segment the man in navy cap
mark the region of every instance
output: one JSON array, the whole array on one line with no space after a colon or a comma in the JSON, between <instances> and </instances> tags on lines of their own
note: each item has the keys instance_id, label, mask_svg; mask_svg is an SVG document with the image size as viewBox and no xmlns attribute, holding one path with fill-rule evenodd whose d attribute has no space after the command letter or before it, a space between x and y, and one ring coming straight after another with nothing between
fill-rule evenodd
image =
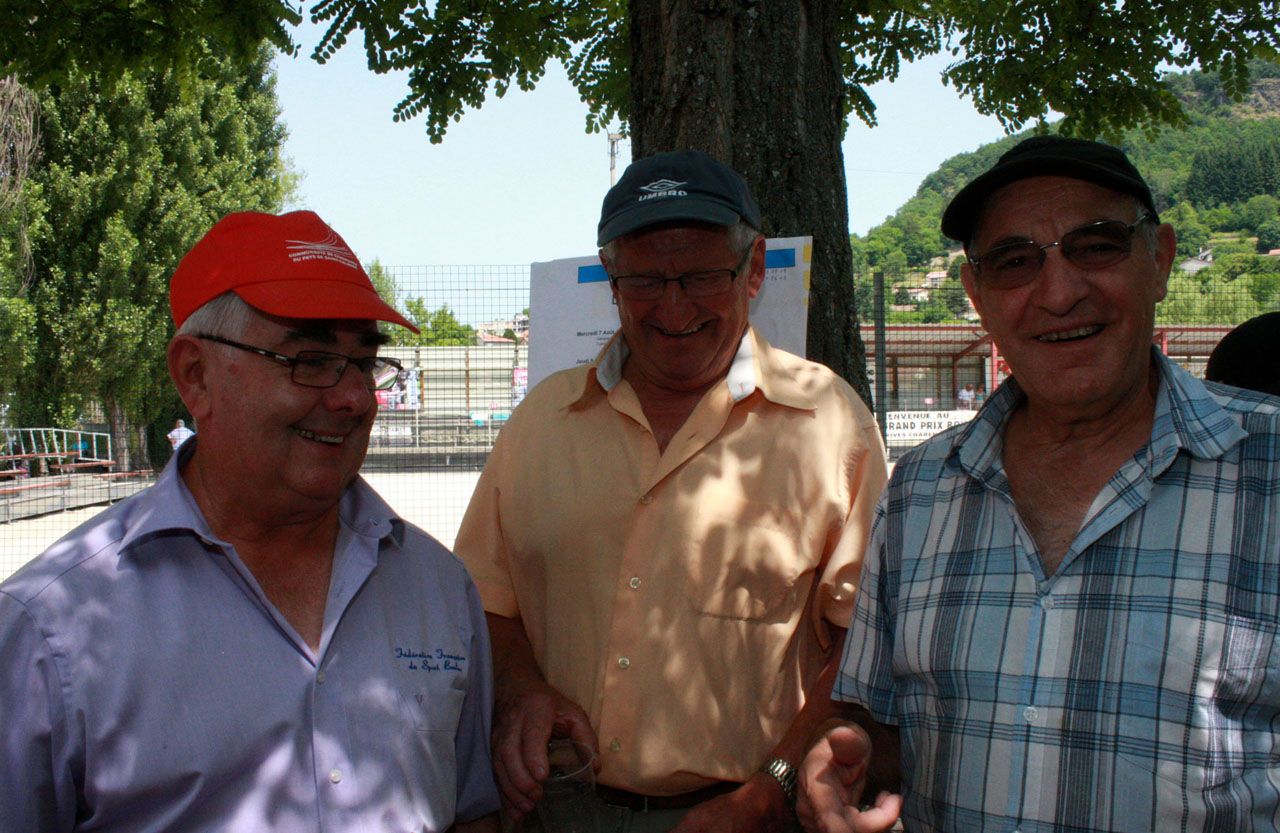
<instances>
[{"instance_id":1,"label":"man in navy cap","mask_svg":"<svg viewBox=\"0 0 1280 833\"><path fill-rule=\"evenodd\" d=\"M1175 250L1174 230L1159 221L1147 184L1120 150L1103 144L1054 136L1026 139L956 195L943 216L943 232L965 244L964 287L1013 372L971 421L928 440L898 461L877 513L835 695L850 703L851 723L827 731L807 757L802 776L801 818L809 830L837 833L886 829L900 807L907 831L1276 831L1280 818L1280 402L1257 393L1202 383L1152 346L1155 306L1163 297ZM861 792L876 797L872 808L861 810Z\"/></svg>"},{"instance_id":2,"label":"man in navy cap","mask_svg":"<svg viewBox=\"0 0 1280 833\"><path fill-rule=\"evenodd\" d=\"M885 479L884 450L872 416L850 387L826 368L774 348L748 324L749 303L765 280L765 244L759 210L742 177L703 153L663 153L632 164L604 200L598 236L621 327L591 365L553 375L536 388L513 414L487 463L455 544L478 583L494 639L496 700L494 759L499 785L513 814L530 814L547 773L547 741L554 735L572 736L598 753L599 812L607 830L767 830L791 826L795 768L815 727L832 712L829 689L874 504Z\"/></svg>"}]
</instances>

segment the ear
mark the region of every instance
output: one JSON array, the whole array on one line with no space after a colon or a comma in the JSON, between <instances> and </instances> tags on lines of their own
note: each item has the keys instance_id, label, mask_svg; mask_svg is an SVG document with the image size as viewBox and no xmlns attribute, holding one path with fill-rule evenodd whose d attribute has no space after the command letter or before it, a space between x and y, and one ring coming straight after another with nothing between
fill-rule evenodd
<instances>
[{"instance_id":1,"label":"ear","mask_svg":"<svg viewBox=\"0 0 1280 833\"><path fill-rule=\"evenodd\" d=\"M603 249L598 249L598 257L605 271L607 276L612 274L612 266ZM607 278L612 298L613 305L619 308L619 300L616 288L611 278Z\"/></svg>"},{"instance_id":2,"label":"ear","mask_svg":"<svg viewBox=\"0 0 1280 833\"><path fill-rule=\"evenodd\" d=\"M207 374L208 365L203 342L191 336L177 334L169 343L167 351L167 364L171 378L180 396L192 417L198 422L208 416L212 409Z\"/></svg>"},{"instance_id":3,"label":"ear","mask_svg":"<svg viewBox=\"0 0 1280 833\"><path fill-rule=\"evenodd\" d=\"M981 318L983 317L982 303L980 297L977 286L976 276L970 263L966 261L965 263L961 264L960 275L963 287L967 295Z\"/></svg>"},{"instance_id":4,"label":"ear","mask_svg":"<svg viewBox=\"0 0 1280 833\"><path fill-rule=\"evenodd\" d=\"M1157 227L1155 251L1152 253L1156 271L1155 280L1158 282L1154 289L1154 297L1157 303L1164 299L1167 293L1167 283L1176 254L1176 232L1170 223L1164 223Z\"/></svg>"},{"instance_id":5,"label":"ear","mask_svg":"<svg viewBox=\"0 0 1280 833\"><path fill-rule=\"evenodd\" d=\"M759 234L752 245L753 250L748 268L747 277L749 297L754 299L758 294L763 284L765 277L766 241L763 234Z\"/></svg>"}]
</instances>

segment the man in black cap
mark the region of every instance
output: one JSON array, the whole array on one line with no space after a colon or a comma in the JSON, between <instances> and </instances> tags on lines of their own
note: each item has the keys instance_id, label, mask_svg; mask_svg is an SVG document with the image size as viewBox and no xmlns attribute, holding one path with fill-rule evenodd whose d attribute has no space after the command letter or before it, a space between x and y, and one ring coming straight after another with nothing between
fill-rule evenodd
<instances>
[{"instance_id":1,"label":"man in black cap","mask_svg":"<svg viewBox=\"0 0 1280 833\"><path fill-rule=\"evenodd\" d=\"M958 194L943 215L943 232L966 245L963 285L1012 371L971 422L938 435L899 460L877 514L834 696L849 703L851 722L826 732L803 763L800 815L807 829L827 833L886 829L899 809L908 831L1006 830L1039 831L1276 831L1280 811L1280 404L1261 396L1202 383L1152 345L1155 306L1163 297L1175 249L1174 230L1159 223L1149 190L1124 153L1106 144L1043 136L1020 143ZM901 797L882 793L868 812L859 811L860 789L892 789L899 772Z\"/></svg>"},{"instance_id":2,"label":"man in black cap","mask_svg":"<svg viewBox=\"0 0 1280 833\"><path fill-rule=\"evenodd\" d=\"M493 635L497 693L494 764L507 806L515 816L532 812L548 772L547 743L555 734L575 738L598 754L599 812L606 830L765 830L791 827L795 769L816 726L832 712L829 689L875 501L886 477L883 447L872 416L850 387L826 368L774 348L748 324L749 303L766 279L761 214L741 177L703 153L663 153L632 164L604 200L598 239L620 318L620 329L591 365L555 374L537 387L511 416L483 472L455 545L479 585Z\"/></svg>"}]
</instances>

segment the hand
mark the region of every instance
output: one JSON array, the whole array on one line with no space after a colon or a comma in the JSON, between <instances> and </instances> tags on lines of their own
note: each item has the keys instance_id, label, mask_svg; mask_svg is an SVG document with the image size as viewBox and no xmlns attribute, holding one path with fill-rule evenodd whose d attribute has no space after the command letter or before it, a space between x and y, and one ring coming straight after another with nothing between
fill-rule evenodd
<instances>
[{"instance_id":1,"label":"hand","mask_svg":"<svg viewBox=\"0 0 1280 833\"><path fill-rule=\"evenodd\" d=\"M789 829L793 816L781 788L771 776L757 773L739 788L696 806L689 811L670 833L780 833Z\"/></svg>"},{"instance_id":2,"label":"hand","mask_svg":"<svg viewBox=\"0 0 1280 833\"><path fill-rule=\"evenodd\" d=\"M873 806L864 810L858 809L872 753L871 741L865 730L856 725L846 725L829 730L810 750L800 768L797 807L797 816L807 833L873 833L890 830L901 812L902 796L885 792L878 795Z\"/></svg>"},{"instance_id":3,"label":"hand","mask_svg":"<svg viewBox=\"0 0 1280 833\"><path fill-rule=\"evenodd\" d=\"M553 736L570 738L589 746L596 755L596 770L600 767L598 741L585 713L579 706L549 686L544 684L520 691L512 700L497 704L492 739L492 750L496 780L510 815L515 819L533 809L535 801L541 797L541 785L549 773L547 744Z\"/></svg>"}]
</instances>

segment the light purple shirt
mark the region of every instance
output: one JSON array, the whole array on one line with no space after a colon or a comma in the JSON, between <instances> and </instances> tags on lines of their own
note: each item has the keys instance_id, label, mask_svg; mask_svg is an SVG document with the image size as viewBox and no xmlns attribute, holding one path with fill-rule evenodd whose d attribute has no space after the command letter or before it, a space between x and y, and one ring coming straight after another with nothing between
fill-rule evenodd
<instances>
[{"instance_id":1,"label":"light purple shirt","mask_svg":"<svg viewBox=\"0 0 1280 833\"><path fill-rule=\"evenodd\" d=\"M6 831L273 831L434 831L497 809L488 744L492 698L490 654L481 604L462 563L427 534L400 519L361 479L340 500L341 525L319 651L315 654L267 599L232 547L216 539L177 473L176 462L194 452L195 440L184 445L153 487L107 510L66 536L0 586L0 828Z\"/></svg>"}]
</instances>

